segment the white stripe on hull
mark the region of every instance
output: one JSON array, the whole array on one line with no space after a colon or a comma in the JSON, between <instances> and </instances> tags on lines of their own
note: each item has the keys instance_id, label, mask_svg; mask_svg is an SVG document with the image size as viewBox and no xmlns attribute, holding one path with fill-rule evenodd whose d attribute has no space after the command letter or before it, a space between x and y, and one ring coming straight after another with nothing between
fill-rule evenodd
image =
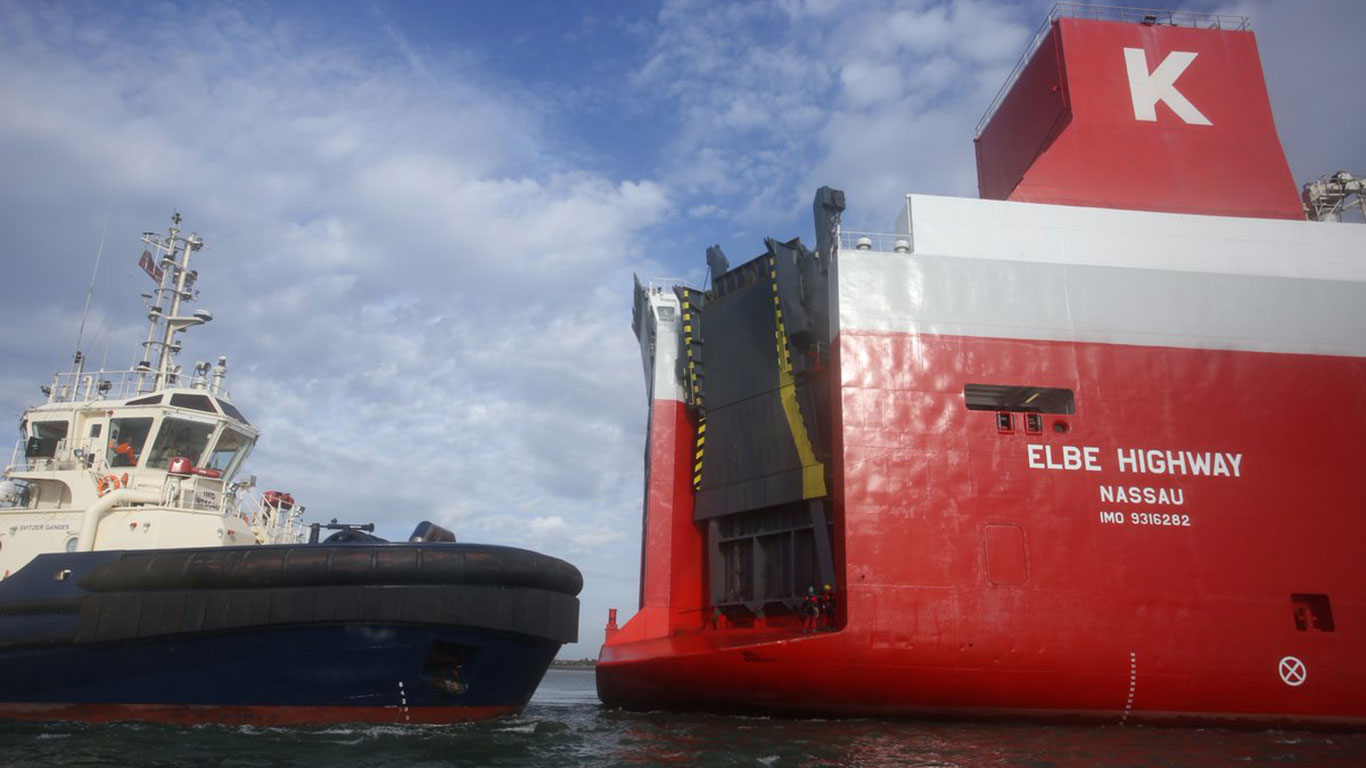
<instances>
[{"instance_id":1,"label":"white stripe on hull","mask_svg":"<svg viewBox=\"0 0 1366 768\"><path fill-rule=\"evenodd\" d=\"M840 250L838 269L840 329L1093 342L1195 348L1366 356L1366 226L1181 215L920 196L910 196L898 226L904 235L909 220L912 254Z\"/></svg>"}]
</instances>

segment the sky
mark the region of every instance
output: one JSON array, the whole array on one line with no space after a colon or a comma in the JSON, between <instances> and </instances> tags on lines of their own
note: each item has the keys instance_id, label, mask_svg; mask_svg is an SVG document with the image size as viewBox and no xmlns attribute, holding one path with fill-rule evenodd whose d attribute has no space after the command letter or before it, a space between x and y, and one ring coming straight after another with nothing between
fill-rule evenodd
<instances>
[{"instance_id":1,"label":"sky","mask_svg":"<svg viewBox=\"0 0 1366 768\"><path fill-rule=\"evenodd\" d=\"M216 320L187 334L182 365L227 355L232 400L264 434L247 467L263 488L288 490L309 509L309 519L377 523L379 535L402 540L423 519L451 528L460 539L530 548L566 559L583 571L580 639L561 658L596 657L609 606L629 618L637 604L646 401L639 350L630 328L632 275L705 281L705 247L719 242L735 264L762 253L764 236L812 242L811 198L824 183L847 191L849 230L888 231L905 192L976 196L973 128L1047 14L1050 2L852 0L513 2L50 2L0 0L0 250L6 276L0 311L0 437L13 441L20 415L53 372L68 367L103 232L108 227L83 343L90 364L122 370L139 358L149 280L137 267L140 232L165 229L174 209L208 244L197 256L201 302ZM1366 101L1352 57L1366 28L1366 3L1246 1L1178 6L1251 16L1281 137L1297 182L1342 169L1366 175Z\"/></svg>"}]
</instances>

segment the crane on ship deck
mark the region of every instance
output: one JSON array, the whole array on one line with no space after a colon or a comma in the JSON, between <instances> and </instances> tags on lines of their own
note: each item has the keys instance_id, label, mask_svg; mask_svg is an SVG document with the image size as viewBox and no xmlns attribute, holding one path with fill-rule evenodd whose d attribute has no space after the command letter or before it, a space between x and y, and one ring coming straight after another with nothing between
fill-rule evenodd
<instances>
[{"instance_id":1,"label":"crane on ship deck","mask_svg":"<svg viewBox=\"0 0 1366 768\"><path fill-rule=\"evenodd\" d=\"M1340 221L1344 210L1357 209L1363 221L1366 221L1366 179L1355 177L1343 170L1304 184L1302 191L1302 197L1307 217L1314 221Z\"/></svg>"}]
</instances>

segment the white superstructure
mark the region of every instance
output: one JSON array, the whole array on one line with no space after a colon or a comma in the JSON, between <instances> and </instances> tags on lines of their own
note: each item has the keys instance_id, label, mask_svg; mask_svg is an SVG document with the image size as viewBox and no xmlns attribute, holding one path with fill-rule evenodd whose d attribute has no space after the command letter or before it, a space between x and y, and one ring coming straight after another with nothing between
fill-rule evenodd
<instances>
[{"instance_id":1,"label":"white superstructure","mask_svg":"<svg viewBox=\"0 0 1366 768\"><path fill-rule=\"evenodd\" d=\"M839 265L840 328L870 331L1283 353L1366 356L1362 314L1366 295L1366 227L1312 222L1123 210L907 194L892 235L845 234ZM870 241L866 248L854 242L858 235Z\"/></svg>"},{"instance_id":2,"label":"white superstructure","mask_svg":"<svg viewBox=\"0 0 1366 768\"><path fill-rule=\"evenodd\" d=\"M208 311L181 314L198 295L190 259L204 244L195 234L182 235L177 213L165 237L144 233L142 267L158 286L147 298L150 326L141 361L128 371L84 371L79 349L71 371L57 374L43 390L48 401L23 412L19 440L0 480L0 577L4 579L44 552L195 547L293 542L302 538L301 510L287 494L267 492L262 500L248 495L255 478L236 479L259 434L234 405L223 385L227 358L219 358L217 364L199 363L186 375L174 361L181 347L179 333L213 319Z\"/></svg>"}]
</instances>

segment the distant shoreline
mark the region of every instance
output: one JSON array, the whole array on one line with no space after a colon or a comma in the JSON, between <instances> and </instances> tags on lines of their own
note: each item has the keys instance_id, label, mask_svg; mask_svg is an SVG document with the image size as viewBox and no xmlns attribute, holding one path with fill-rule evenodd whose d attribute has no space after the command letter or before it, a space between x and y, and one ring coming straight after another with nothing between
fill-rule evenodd
<instances>
[{"instance_id":1,"label":"distant shoreline","mask_svg":"<svg viewBox=\"0 0 1366 768\"><path fill-rule=\"evenodd\" d=\"M584 659L574 659L566 660L556 659L552 661L551 668L566 669L595 669L597 660L586 658Z\"/></svg>"}]
</instances>

